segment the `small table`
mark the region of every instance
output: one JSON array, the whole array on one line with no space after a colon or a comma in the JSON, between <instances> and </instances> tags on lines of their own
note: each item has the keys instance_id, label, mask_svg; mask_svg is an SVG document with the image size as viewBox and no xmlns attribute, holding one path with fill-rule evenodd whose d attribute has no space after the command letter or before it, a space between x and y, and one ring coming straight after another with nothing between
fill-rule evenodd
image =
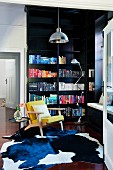
<instances>
[{"instance_id":1,"label":"small table","mask_svg":"<svg viewBox=\"0 0 113 170\"><path fill-rule=\"evenodd\" d=\"M28 122L29 118L25 117L23 117L19 120L15 120L15 118L10 118L9 121L13 123L19 123L19 130L21 127L21 123L24 122Z\"/></svg>"}]
</instances>

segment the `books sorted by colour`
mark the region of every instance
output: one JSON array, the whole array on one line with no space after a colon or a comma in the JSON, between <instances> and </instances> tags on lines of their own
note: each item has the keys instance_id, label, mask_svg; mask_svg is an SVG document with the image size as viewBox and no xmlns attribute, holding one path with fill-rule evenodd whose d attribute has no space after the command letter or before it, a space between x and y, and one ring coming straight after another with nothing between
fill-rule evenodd
<instances>
[{"instance_id":1,"label":"books sorted by colour","mask_svg":"<svg viewBox=\"0 0 113 170\"><path fill-rule=\"evenodd\" d=\"M52 58L46 57L41 57L41 55L36 54L34 55L29 55L29 64L56 64L57 62L57 58L55 57L50 57Z\"/></svg>"},{"instance_id":2,"label":"books sorted by colour","mask_svg":"<svg viewBox=\"0 0 113 170\"><path fill-rule=\"evenodd\" d=\"M59 91L64 91L68 90L66 91L73 90L84 90L84 84L68 83L63 82L59 82Z\"/></svg>"},{"instance_id":3,"label":"books sorted by colour","mask_svg":"<svg viewBox=\"0 0 113 170\"><path fill-rule=\"evenodd\" d=\"M48 97L44 95L40 96L42 95L30 94L29 92L29 98L30 100L28 101L33 101L42 100L46 103L44 104L57 104L57 94L50 94L50 96Z\"/></svg>"},{"instance_id":4,"label":"books sorted by colour","mask_svg":"<svg viewBox=\"0 0 113 170\"><path fill-rule=\"evenodd\" d=\"M72 117L83 116L84 114L84 108L80 107L74 108L67 107L62 113L65 117Z\"/></svg>"},{"instance_id":5,"label":"books sorted by colour","mask_svg":"<svg viewBox=\"0 0 113 170\"><path fill-rule=\"evenodd\" d=\"M56 91L57 87L57 83L55 82L51 83L43 82L38 82L34 83L29 83L29 92L43 91Z\"/></svg>"},{"instance_id":6,"label":"books sorted by colour","mask_svg":"<svg viewBox=\"0 0 113 170\"><path fill-rule=\"evenodd\" d=\"M29 71L29 78L37 78L35 77L42 78L53 77L57 77L57 72L48 71L44 70L40 70L36 68L30 68Z\"/></svg>"},{"instance_id":7,"label":"books sorted by colour","mask_svg":"<svg viewBox=\"0 0 113 170\"><path fill-rule=\"evenodd\" d=\"M80 103L84 103L84 95L79 95L81 96L77 95L60 95L59 98L59 103L62 104L69 104Z\"/></svg>"},{"instance_id":8,"label":"books sorted by colour","mask_svg":"<svg viewBox=\"0 0 113 170\"><path fill-rule=\"evenodd\" d=\"M59 69L59 77L70 77L79 78L81 75L81 71L76 71L65 69ZM83 70L82 72L82 76L85 76L85 74Z\"/></svg>"}]
</instances>

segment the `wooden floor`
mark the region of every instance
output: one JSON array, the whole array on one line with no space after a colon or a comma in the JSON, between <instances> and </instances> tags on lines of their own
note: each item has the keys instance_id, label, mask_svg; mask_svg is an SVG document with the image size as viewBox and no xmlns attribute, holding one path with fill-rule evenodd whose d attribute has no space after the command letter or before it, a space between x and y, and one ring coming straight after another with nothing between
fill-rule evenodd
<instances>
[{"instance_id":1,"label":"wooden floor","mask_svg":"<svg viewBox=\"0 0 113 170\"><path fill-rule=\"evenodd\" d=\"M0 107L0 149L3 144L4 143L8 141L8 140L2 138L2 136L7 135L11 135L15 133L19 128L19 127L18 123L13 123L9 122L9 119L13 117L14 110L3 107ZM75 162L77 163L72 163L56 165L55 166L48 169L49 170L107 170L107 169L104 164L95 164L83 162ZM67 129L76 129L80 131L81 132L85 132L90 133L91 136L97 138L95 139L101 140L101 138L99 134L90 128L88 127L84 124L80 125L81 124L77 124L73 122L68 123L68 122L64 124L64 128Z\"/></svg>"}]
</instances>

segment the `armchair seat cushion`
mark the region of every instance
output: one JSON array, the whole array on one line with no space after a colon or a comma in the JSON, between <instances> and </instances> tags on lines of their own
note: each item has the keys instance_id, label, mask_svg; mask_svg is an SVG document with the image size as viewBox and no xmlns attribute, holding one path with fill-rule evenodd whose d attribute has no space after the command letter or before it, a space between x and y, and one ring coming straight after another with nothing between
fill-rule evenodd
<instances>
[{"instance_id":1,"label":"armchair seat cushion","mask_svg":"<svg viewBox=\"0 0 113 170\"><path fill-rule=\"evenodd\" d=\"M38 121L36 117L35 119L31 120L31 123L34 124L38 123Z\"/></svg>"},{"instance_id":2,"label":"armchair seat cushion","mask_svg":"<svg viewBox=\"0 0 113 170\"><path fill-rule=\"evenodd\" d=\"M41 122L45 124L46 122L47 124L59 121L63 121L64 120L64 116L62 115L59 115L55 116L43 117L41 120Z\"/></svg>"}]
</instances>

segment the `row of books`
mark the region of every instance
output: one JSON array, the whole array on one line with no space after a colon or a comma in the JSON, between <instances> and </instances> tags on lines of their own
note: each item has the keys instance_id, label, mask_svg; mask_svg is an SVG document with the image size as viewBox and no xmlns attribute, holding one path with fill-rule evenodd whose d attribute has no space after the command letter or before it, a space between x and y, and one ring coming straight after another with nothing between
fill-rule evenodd
<instances>
[{"instance_id":1,"label":"row of books","mask_svg":"<svg viewBox=\"0 0 113 170\"><path fill-rule=\"evenodd\" d=\"M80 103L84 103L84 95L80 96L76 95L77 96L71 95L60 95L59 98L59 103L62 104L69 104ZM32 94L29 93L29 100L32 101L42 100L46 103L44 104L57 104L57 95L55 94L50 94L50 96L48 97L44 95L40 95Z\"/></svg>"},{"instance_id":2,"label":"row of books","mask_svg":"<svg viewBox=\"0 0 113 170\"><path fill-rule=\"evenodd\" d=\"M43 77L45 78L48 77L57 77L57 72L55 72L43 70L38 69L34 68L30 68L29 71L29 78L37 77L42 78L40 77L44 78ZM81 72L79 71L75 71L63 69L59 69L59 77L68 77L77 78L81 76ZM82 75L84 75L84 71L83 70Z\"/></svg>"},{"instance_id":3,"label":"row of books","mask_svg":"<svg viewBox=\"0 0 113 170\"><path fill-rule=\"evenodd\" d=\"M81 76L81 71L76 71L64 69L59 69L59 77L75 77L73 78L77 77L76 78ZM85 76L85 71L82 71L82 76Z\"/></svg>"},{"instance_id":4,"label":"row of books","mask_svg":"<svg viewBox=\"0 0 113 170\"><path fill-rule=\"evenodd\" d=\"M29 55L29 64L56 64L57 62L57 58L55 57L44 57L38 54L33 54L35 55ZM62 56L59 56L59 64L66 64L66 57Z\"/></svg>"},{"instance_id":5,"label":"row of books","mask_svg":"<svg viewBox=\"0 0 113 170\"><path fill-rule=\"evenodd\" d=\"M43 82L38 82L36 83L29 83L29 91L56 91L57 90L57 86L56 82L51 83Z\"/></svg>"},{"instance_id":6,"label":"row of books","mask_svg":"<svg viewBox=\"0 0 113 170\"><path fill-rule=\"evenodd\" d=\"M29 55L29 64L56 64L57 62L57 58L55 57L50 57L52 58L46 57L41 57L41 55L37 54L35 55Z\"/></svg>"},{"instance_id":7,"label":"row of books","mask_svg":"<svg viewBox=\"0 0 113 170\"><path fill-rule=\"evenodd\" d=\"M70 117L83 116L84 114L84 109L82 107L72 108L68 107L61 113L66 117Z\"/></svg>"},{"instance_id":8,"label":"row of books","mask_svg":"<svg viewBox=\"0 0 113 170\"><path fill-rule=\"evenodd\" d=\"M74 108L67 107L67 109L66 107L64 111L62 111L62 115L64 115L64 117L77 117L75 116L79 117L84 115L84 109L82 107ZM57 111L53 110L49 110L50 115L53 116L57 115Z\"/></svg>"},{"instance_id":9,"label":"row of books","mask_svg":"<svg viewBox=\"0 0 113 170\"><path fill-rule=\"evenodd\" d=\"M34 69L29 69L29 78L31 78L35 77L33 78L37 77L41 78L42 76L42 78L53 77L57 77L57 72L48 71L44 70L41 70L33 68Z\"/></svg>"},{"instance_id":10,"label":"row of books","mask_svg":"<svg viewBox=\"0 0 113 170\"><path fill-rule=\"evenodd\" d=\"M56 91L57 89L57 82L50 83L44 82L38 82L34 83L33 82L29 83L29 91ZM80 84L70 83L59 82L59 91L69 91L78 90L76 91L80 90L84 90L84 84Z\"/></svg>"},{"instance_id":11,"label":"row of books","mask_svg":"<svg viewBox=\"0 0 113 170\"><path fill-rule=\"evenodd\" d=\"M62 104L69 104L80 103L84 103L84 95L79 95L81 96L77 95L60 95L59 98L59 103Z\"/></svg>"},{"instance_id":12,"label":"row of books","mask_svg":"<svg viewBox=\"0 0 113 170\"><path fill-rule=\"evenodd\" d=\"M59 83L59 91L64 91L69 90L67 91L72 90L84 90L84 84L68 83L60 82Z\"/></svg>"},{"instance_id":13,"label":"row of books","mask_svg":"<svg viewBox=\"0 0 113 170\"><path fill-rule=\"evenodd\" d=\"M32 101L42 100L46 103L44 104L57 104L57 94L50 94L50 96L48 97L44 96L46 95L41 96L34 94L30 94L29 92L29 100Z\"/></svg>"}]
</instances>

